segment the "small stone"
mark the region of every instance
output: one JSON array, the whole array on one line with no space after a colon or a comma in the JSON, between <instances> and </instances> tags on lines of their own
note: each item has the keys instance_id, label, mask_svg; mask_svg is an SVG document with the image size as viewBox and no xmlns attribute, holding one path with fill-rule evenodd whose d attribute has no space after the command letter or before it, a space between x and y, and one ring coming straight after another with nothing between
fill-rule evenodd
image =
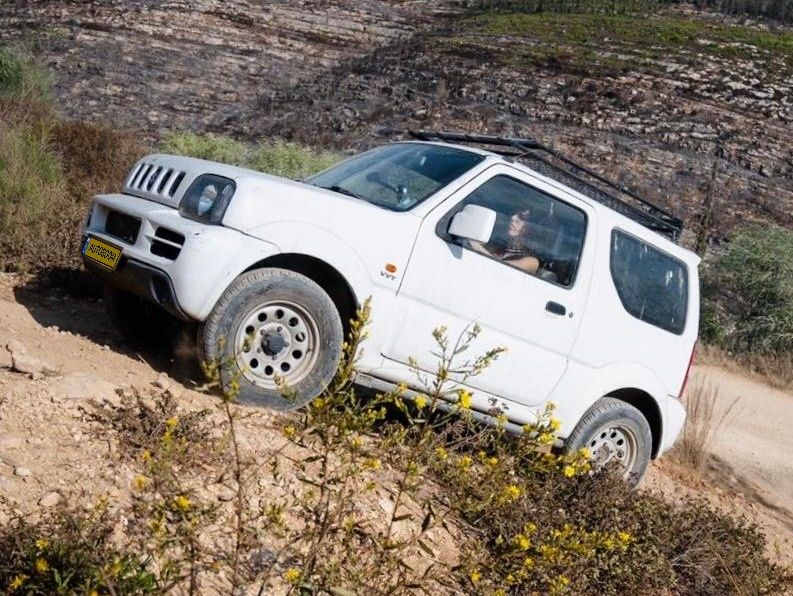
<instances>
[{"instance_id":1,"label":"small stone","mask_svg":"<svg viewBox=\"0 0 793 596\"><path fill-rule=\"evenodd\" d=\"M25 374L42 374L46 371L52 369L39 359L30 355L22 344L16 341L7 343L6 348L11 356L12 366L12 370Z\"/></svg>"},{"instance_id":2,"label":"small stone","mask_svg":"<svg viewBox=\"0 0 793 596\"><path fill-rule=\"evenodd\" d=\"M61 497L58 492L53 491L48 493L43 497L39 501L39 505L43 507L52 507L56 505L60 501Z\"/></svg>"},{"instance_id":3,"label":"small stone","mask_svg":"<svg viewBox=\"0 0 793 596\"><path fill-rule=\"evenodd\" d=\"M14 471L15 475L23 478L32 476L32 471L29 469L25 467L21 466L17 466Z\"/></svg>"},{"instance_id":4,"label":"small stone","mask_svg":"<svg viewBox=\"0 0 793 596\"><path fill-rule=\"evenodd\" d=\"M152 384L154 386L163 390L168 390L171 385L171 381L165 373L161 373L158 377Z\"/></svg>"},{"instance_id":5,"label":"small stone","mask_svg":"<svg viewBox=\"0 0 793 596\"><path fill-rule=\"evenodd\" d=\"M93 399L101 401L104 400L113 403L118 402L118 396L114 385L100 378L88 373L78 372L74 372L66 375L51 386L52 391L60 398L74 400L86 400Z\"/></svg>"}]
</instances>

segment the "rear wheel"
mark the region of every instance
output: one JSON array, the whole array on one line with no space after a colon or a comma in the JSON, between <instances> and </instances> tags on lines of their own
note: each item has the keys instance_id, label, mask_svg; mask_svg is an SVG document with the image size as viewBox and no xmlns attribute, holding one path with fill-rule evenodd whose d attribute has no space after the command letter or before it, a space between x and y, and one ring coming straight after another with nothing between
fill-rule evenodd
<instances>
[{"instance_id":1,"label":"rear wheel","mask_svg":"<svg viewBox=\"0 0 793 596\"><path fill-rule=\"evenodd\" d=\"M613 465L618 466L621 476L632 486L638 484L645 472L651 456L652 437L649 424L640 411L631 405L617 399L607 397L599 400L590 408L576 426L565 443L565 451L569 453L586 447L590 452L593 466L597 468Z\"/></svg>"},{"instance_id":2,"label":"rear wheel","mask_svg":"<svg viewBox=\"0 0 793 596\"><path fill-rule=\"evenodd\" d=\"M341 318L333 302L320 286L305 276L288 270L273 268L250 271L237 278L221 297L203 326L200 340L206 361L220 364L222 381L228 387L234 379L239 383L238 401L275 409L294 409L306 404L323 391L336 372L341 354L343 335ZM283 396L278 380L283 382L293 395L290 399Z\"/></svg>"}]
</instances>

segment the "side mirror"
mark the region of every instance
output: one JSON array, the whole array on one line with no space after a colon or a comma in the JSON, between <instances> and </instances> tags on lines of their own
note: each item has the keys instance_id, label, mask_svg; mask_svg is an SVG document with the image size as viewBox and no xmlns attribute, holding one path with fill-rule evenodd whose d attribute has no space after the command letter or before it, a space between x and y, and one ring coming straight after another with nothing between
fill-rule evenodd
<instances>
[{"instance_id":1,"label":"side mirror","mask_svg":"<svg viewBox=\"0 0 793 596\"><path fill-rule=\"evenodd\" d=\"M485 243L490 240L496 221L497 215L494 210L478 205L468 204L459 212L453 216L448 230L449 234L462 238L479 242Z\"/></svg>"}]
</instances>

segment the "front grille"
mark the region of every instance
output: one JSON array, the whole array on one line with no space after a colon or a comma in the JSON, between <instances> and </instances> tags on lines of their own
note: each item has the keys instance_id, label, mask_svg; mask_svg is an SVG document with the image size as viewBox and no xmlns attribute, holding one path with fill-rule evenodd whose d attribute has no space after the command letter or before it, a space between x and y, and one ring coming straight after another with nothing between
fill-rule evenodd
<instances>
[{"instance_id":1,"label":"front grille","mask_svg":"<svg viewBox=\"0 0 793 596\"><path fill-rule=\"evenodd\" d=\"M185 237L179 233L164 227L158 227L155 231L150 250L152 254L171 260L175 260L178 256L185 241Z\"/></svg>"},{"instance_id":2,"label":"front grille","mask_svg":"<svg viewBox=\"0 0 793 596\"><path fill-rule=\"evenodd\" d=\"M131 172L126 187L130 189L168 198L172 198L185 176L184 172L169 168L158 166L153 163L142 162Z\"/></svg>"},{"instance_id":3,"label":"front grille","mask_svg":"<svg viewBox=\"0 0 793 596\"><path fill-rule=\"evenodd\" d=\"M105 225L105 232L129 244L135 244L141 225L141 220L117 211L112 210L108 212Z\"/></svg>"}]
</instances>

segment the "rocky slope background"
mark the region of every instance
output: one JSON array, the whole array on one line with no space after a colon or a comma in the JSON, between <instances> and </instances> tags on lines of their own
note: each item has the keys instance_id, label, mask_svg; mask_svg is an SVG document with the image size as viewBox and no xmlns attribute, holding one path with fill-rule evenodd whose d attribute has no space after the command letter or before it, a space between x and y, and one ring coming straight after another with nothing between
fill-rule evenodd
<instances>
[{"instance_id":1,"label":"rocky slope background","mask_svg":"<svg viewBox=\"0 0 793 596\"><path fill-rule=\"evenodd\" d=\"M25 46L54 72L57 97L66 116L84 121L111 122L153 142L166 129L218 133L248 140L280 138L341 150L360 149L382 141L372 132L381 125L533 136L553 145L685 217L687 225L686 243L720 242L738 222L755 217L793 226L793 30L782 23L652 2L554 3L578 13L534 12L540 3L530 1L312 0L293 2L104 0L93 2L11 0L0 5L0 40Z\"/></svg>"}]
</instances>

